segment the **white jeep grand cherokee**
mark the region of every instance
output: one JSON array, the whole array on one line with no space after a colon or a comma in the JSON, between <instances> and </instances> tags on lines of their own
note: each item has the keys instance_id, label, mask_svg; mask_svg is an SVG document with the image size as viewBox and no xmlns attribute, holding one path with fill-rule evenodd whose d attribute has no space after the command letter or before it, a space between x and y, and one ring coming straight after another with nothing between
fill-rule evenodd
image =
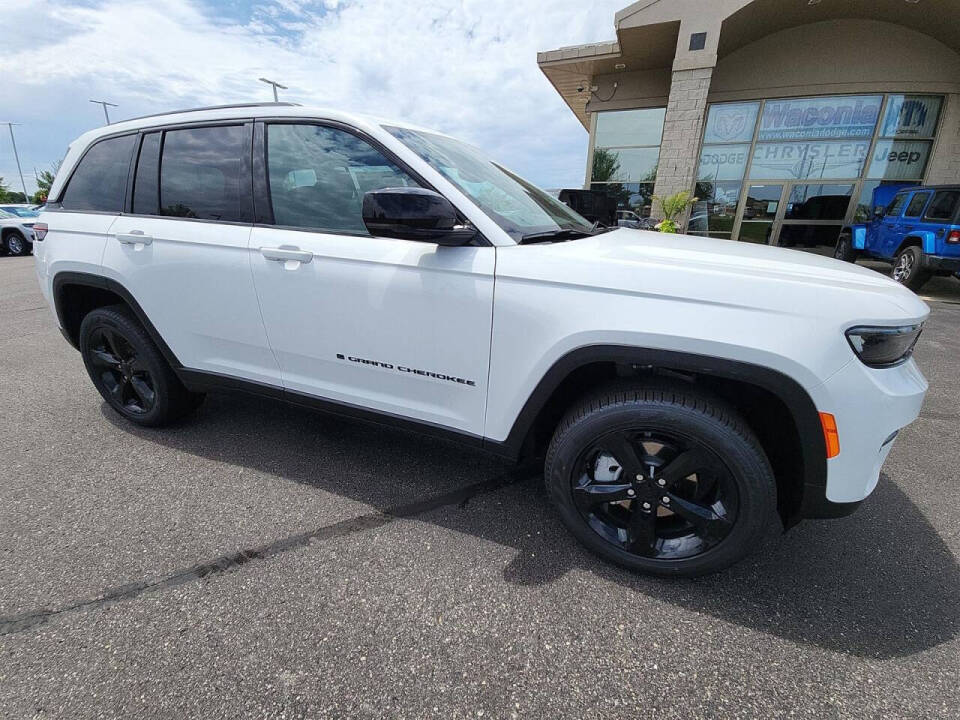
<instances>
[{"instance_id":1,"label":"white jeep grand cherokee","mask_svg":"<svg viewBox=\"0 0 960 720\"><path fill-rule=\"evenodd\" d=\"M929 308L908 290L877 273L831 259L766 246L623 229L599 230L560 203L467 145L439 133L340 112L272 104L208 108L122 122L87 133L71 146L37 227L36 269L67 341L79 349L92 381L111 408L134 423L158 427L191 412L208 390L239 389L359 418L374 419L451 437L509 458L544 457L546 485L569 531L597 554L629 568L664 575L692 575L718 570L745 556L778 513L786 527L800 519L846 515L871 493L898 431L916 418L928 385L910 356Z\"/></svg>"}]
</instances>

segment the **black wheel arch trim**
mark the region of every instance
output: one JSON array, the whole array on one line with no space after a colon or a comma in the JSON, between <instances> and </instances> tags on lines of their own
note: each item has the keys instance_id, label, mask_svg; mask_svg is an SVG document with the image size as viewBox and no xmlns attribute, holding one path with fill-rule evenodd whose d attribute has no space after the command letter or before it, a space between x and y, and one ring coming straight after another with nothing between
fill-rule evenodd
<instances>
[{"instance_id":1,"label":"black wheel arch trim","mask_svg":"<svg viewBox=\"0 0 960 720\"><path fill-rule=\"evenodd\" d=\"M798 430L803 462L802 476L804 487L803 498L799 515L804 516L809 512L822 511L821 505L826 502L825 493L827 477L826 448L818 410L806 390L789 376L767 367L716 357L664 350L612 345L590 345L573 350L557 360L540 381L520 411L506 440L498 442L485 438L484 445L488 450L511 459L519 457L524 443L536 419L552 395L572 372L586 365L603 362L649 367L739 381L755 385L779 398L791 414Z\"/></svg>"},{"instance_id":2,"label":"black wheel arch trim","mask_svg":"<svg viewBox=\"0 0 960 720\"><path fill-rule=\"evenodd\" d=\"M62 334L75 349L79 350L79 338L72 337L67 329L68 325L64 300L64 291L67 286L83 286L108 291L118 296L131 310L160 350L165 359L175 371L183 367L178 359L163 339L131 292L120 283L104 276L88 273L69 271L61 271L54 276L52 286L55 310Z\"/></svg>"}]
</instances>

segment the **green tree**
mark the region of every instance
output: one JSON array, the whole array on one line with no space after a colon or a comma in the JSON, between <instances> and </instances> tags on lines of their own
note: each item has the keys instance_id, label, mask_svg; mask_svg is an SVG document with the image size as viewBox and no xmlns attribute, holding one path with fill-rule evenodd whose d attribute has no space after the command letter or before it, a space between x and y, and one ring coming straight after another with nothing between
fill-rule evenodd
<instances>
[{"instance_id":1,"label":"green tree","mask_svg":"<svg viewBox=\"0 0 960 720\"><path fill-rule=\"evenodd\" d=\"M596 148L594 151L592 173L592 182L610 182L616 180L616 176L620 170L619 156L616 152L602 148Z\"/></svg>"},{"instance_id":2,"label":"green tree","mask_svg":"<svg viewBox=\"0 0 960 720\"><path fill-rule=\"evenodd\" d=\"M46 202L51 187L63 161L56 161L51 165L51 169L41 171L36 176L36 181L38 189L33 198L33 202L38 204Z\"/></svg>"}]
</instances>

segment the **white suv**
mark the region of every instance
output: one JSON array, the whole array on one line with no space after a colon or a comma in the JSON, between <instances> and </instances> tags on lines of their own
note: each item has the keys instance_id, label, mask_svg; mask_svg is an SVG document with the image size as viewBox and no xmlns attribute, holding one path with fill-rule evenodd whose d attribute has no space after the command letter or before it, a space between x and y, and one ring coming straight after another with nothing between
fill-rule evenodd
<instances>
[{"instance_id":1,"label":"white suv","mask_svg":"<svg viewBox=\"0 0 960 720\"><path fill-rule=\"evenodd\" d=\"M664 575L691 575L718 570L745 556L778 513L786 527L800 518L844 516L871 493L896 434L917 417L928 385L910 356L929 308L907 289L874 272L827 258L767 246L622 229L599 231L571 210L466 144L427 130L340 112L274 104L212 108L127 121L87 133L71 146L37 227L36 269L66 339L80 350L91 379L111 408L134 423L159 427L192 411L208 390L238 389L346 415L417 428L513 458L544 457L546 484L565 524L589 549L627 568Z\"/></svg>"}]
</instances>

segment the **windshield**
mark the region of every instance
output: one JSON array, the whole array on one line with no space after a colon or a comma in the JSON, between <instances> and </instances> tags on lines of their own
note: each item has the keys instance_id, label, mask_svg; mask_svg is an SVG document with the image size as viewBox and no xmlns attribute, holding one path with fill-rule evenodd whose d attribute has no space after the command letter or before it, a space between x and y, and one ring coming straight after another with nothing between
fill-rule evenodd
<instances>
[{"instance_id":1,"label":"windshield","mask_svg":"<svg viewBox=\"0 0 960 720\"><path fill-rule=\"evenodd\" d=\"M4 212L9 216L18 216L24 218L34 218L39 217L39 213L28 208L14 207L5 207L0 210L0 212Z\"/></svg>"},{"instance_id":2,"label":"windshield","mask_svg":"<svg viewBox=\"0 0 960 720\"><path fill-rule=\"evenodd\" d=\"M395 127L384 128L442 174L515 240L519 243L525 236L563 231L590 233L594 226L564 204L485 157L478 149L461 142L436 134Z\"/></svg>"}]
</instances>

